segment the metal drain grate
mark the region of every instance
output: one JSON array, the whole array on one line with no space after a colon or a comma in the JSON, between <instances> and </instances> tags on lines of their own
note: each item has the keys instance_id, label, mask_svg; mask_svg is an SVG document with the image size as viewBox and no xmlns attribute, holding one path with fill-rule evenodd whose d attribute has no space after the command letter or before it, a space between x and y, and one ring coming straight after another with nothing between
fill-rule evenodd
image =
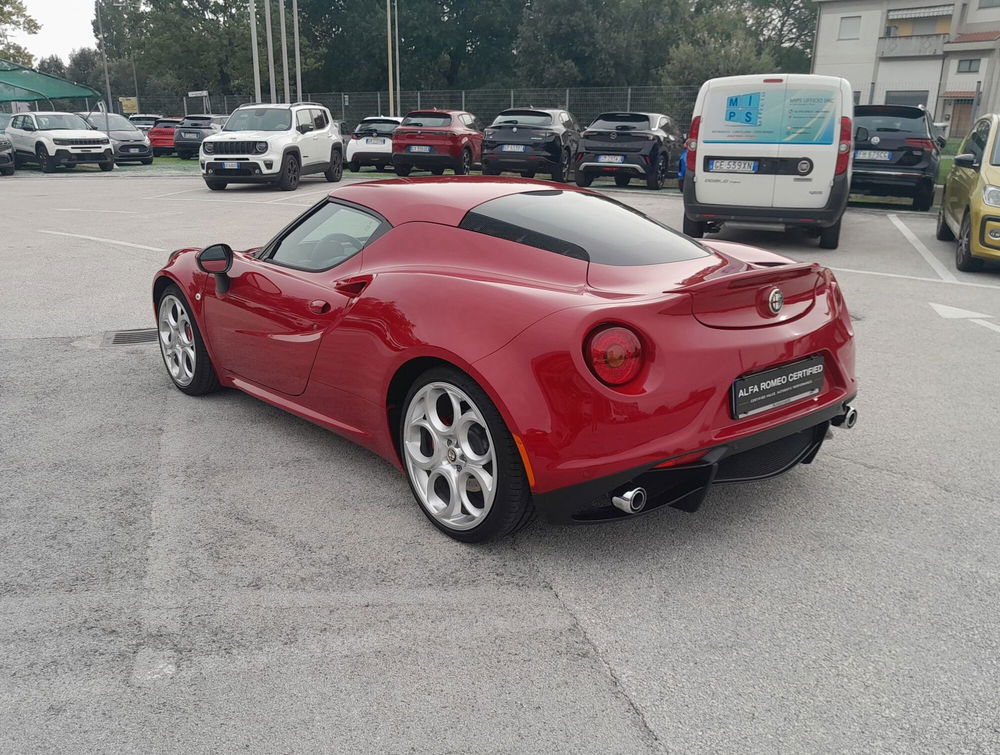
<instances>
[{"instance_id":1,"label":"metal drain grate","mask_svg":"<svg viewBox=\"0 0 1000 755\"><path fill-rule=\"evenodd\" d=\"M111 331L105 334L104 345L127 345L147 343L153 343L157 341L158 334L156 328L146 328L144 329L138 329L118 331Z\"/></svg>"}]
</instances>

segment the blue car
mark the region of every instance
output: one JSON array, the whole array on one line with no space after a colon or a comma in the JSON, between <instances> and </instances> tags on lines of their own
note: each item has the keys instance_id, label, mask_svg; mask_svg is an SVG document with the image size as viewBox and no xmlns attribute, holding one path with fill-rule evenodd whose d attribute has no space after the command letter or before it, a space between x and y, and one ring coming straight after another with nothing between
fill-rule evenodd
<instances>
[{"instance_id":1,"label":"blue car","mask_svg":"<svg viewBox=\"0 0 1000 755\"><path fill-rule=\"evenodd\" d=\"M686 158L688 150L685 147L680 154L677 172L678 190L683 191L684 178L686 174Z\"/></svg>"}]
</instances>

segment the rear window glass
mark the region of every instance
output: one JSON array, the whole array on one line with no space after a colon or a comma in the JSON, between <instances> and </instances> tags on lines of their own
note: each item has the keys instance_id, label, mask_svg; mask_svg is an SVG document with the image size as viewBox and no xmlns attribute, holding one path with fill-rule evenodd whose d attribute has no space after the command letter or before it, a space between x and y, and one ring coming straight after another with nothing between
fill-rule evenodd
<instances>
[{"instance_id":1,"label":"rear window glass","mask_svg":"<svg viewBox=\"0 0 1000 755\"><path fill-rule=\"evenodd\" d=\"M886 110L873 113L863 113L855 112L854 128L863 127L868 130L870 134L881 133L900 133L917 134L926 138L928 132L924 115L922 111L914 111L908 108L887 108Z\"/></svg>"},{"instance_id":2,"label":"rear window glass","mask_svg":"<svg viewBox=\"0 0 1000 755\"><path fill-rule=\"evenodd\" d=\"M606 113L601 115L591 124L591 128L614 130L627 130L646 129L650 127L650 123L648 117L642 114L620 113Z\"/></svg>"},{"instance_id":3,"label":"rear window glass","mask_svg":"<svg viewBox=\"0 0 1000 755\"><path fill-rule=\"evenodd\" d=\"M492 125L513 125L544 126L552 124L552 116L548 113L526 110L510 110L504 112L497 116Z\"/></svg>"},{"instance_id":4,"label":"rear window glass","mask_svg":"<svg viewBox=\"0 0 1000 755\"><path fill-rule=\"evenodd\" d=\"M408 114L403 120L401 125L405 126L428 127L446 127L451 125L451 117L449 114L433 113L418 113Z\"/></svg>"},{"instance_id":5,"label":"rear window glass","mask_svg":"<svg viewBox=\"0 0 1000 755\"><path fill-rule=\"evenodd\" d=\"M464 229L497 237L567 256L606 265L631 266L659 264L697 258L708 254L703 248L683 235L653 220L642 213L608 198L574 191L542 190L506 196L483 203L467 213L460 225Z\"/></svg>"},{"instance_id":6,"label":"rear window glass","mask_svg":"<svg viewBox=\"0 0 1000 755\"><path fill-rule=\"evenodd\" d=\"M369 133L373 132L379 134L390 134L396 129L399 124L398 122L389 120L368 120L358 124L354 131L356 133Z\"/></svg>"},{"instance_id":7,"label":"rear window glass","mask_svg":"<svg viewBox=\"0 0 1000 755\"><path fill-rule=\"evenodd\" d=\"M211 128L212 124L211 118L205 117L190 117L185 119L179 124L184 127L205 128Z\"/></svg>"},{"instance_id":8,"label":"rear window glass","mask_svg":"<svg viewBox=\"0 0 1000 755\"><path fill-rule=\"evenodd\" d=\"M166 119L161 120L157 120L153 127L156 128L173 128L179 124L180 120Z\"/></svg>"}]
</instances>

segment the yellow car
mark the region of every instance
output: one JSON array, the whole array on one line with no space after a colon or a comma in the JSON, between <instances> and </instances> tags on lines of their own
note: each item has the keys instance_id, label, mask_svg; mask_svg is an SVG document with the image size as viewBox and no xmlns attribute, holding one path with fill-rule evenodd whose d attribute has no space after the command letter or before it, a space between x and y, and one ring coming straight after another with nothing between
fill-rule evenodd
<instances>
[{"instance_id":1,"label":"yellow car","mask_svg":"<svg viewBox=\"0 0 1000 755\"><path fill-rule=\"evenodd\" d=\"M946 241L957 239L955 261L958 270L969 272L980 270L987 259L1000 260L1000 140L997 133L1000 128L1000 114L987 114L978 119L960 147L945 182L941 206L938 216L936 238Z\"/></svg>"}]
</instances>

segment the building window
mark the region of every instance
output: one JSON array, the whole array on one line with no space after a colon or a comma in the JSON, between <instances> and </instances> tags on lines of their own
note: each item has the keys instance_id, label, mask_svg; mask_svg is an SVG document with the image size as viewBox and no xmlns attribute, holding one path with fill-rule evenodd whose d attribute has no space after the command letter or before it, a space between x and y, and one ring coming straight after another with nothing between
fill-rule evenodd
<instances>
[{"instance_id":1,"label":"building window","mask_svg":"<svg viewBox=\"0 0 1000 755\"><path fill-rule=\"evenodd\" d=\"M915 36L920 35L929 35L937 33L937 28L938 20L935 18L921 18L913 20L911 35Z\"/></svg>"},{"instance_id":2,"label":"building window","mask_svg":"<svg viewBox=\"0 0 1000 755\"><path fill-rule=\"evenodd\" d=\"M893 37L898 36L898 26L890 25L885 27L884 37Z\"/></svg>"},{"instance_id":3,"label":"building window","mask_svg":"<svg viewBox=\"0 0 1000 755\"><path fill-rule=\"evenodd\" d=\"M860 38L861 20L861 16L842 16L840 22L838 40L851 40Z\"/></svg>"},{"instance_id":4,"label":"building window","mask_svg":"<svg viewBox=\"0 0 1000 755\"><path fill-rule=\"evenodd\" d=\"M886 90L885 95L884 104L915 106L926 107L929 96L929 90Z\"/></svg>"},{"instance_id":5,"label":"building window","mask_svg":"<svg viewBox=\"0 0 1000 755\"><path fill-rule=\"evenodd\" d=\"M979 0L979 5L977 6L981 9L986 8L991 8L1000 6L1000 0Z\"/></svg>"},{"instance_id":6,"label":"building window","mask_svg":"<svg viewBox=\"0 0 1000 755\"><path fill-rule=\"evenodd\" d=\"M957 63L957 72L962 73L979 72L981 59L960 59Z\"/></svg>"}]
</instances>

